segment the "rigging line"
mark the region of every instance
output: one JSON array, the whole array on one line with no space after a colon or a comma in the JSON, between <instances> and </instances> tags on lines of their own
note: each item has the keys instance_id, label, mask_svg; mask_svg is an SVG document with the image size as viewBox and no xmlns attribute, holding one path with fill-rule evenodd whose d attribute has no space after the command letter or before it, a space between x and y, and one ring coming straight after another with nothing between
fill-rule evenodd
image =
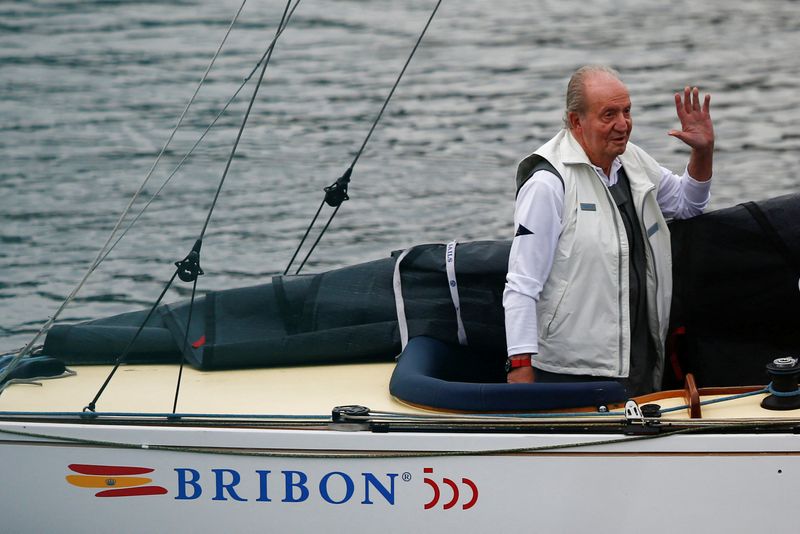
<instances>
[{"instance_id":1,"label":"rigging line","mask_svg":"<svg viewBox=\"0 0 800 534\"><path fill-rule=\"evenodd\" d=\"M210 209L198 242L201 241L211 216L215 204L234 154L257 93L262 81L274 47L274 39L269 48L259 79L255 88L232 151L227 163L214 200ZM181 348L179 371L176 384L172 413L176 413L180 390L185 360L185 356L195 300L197 284L197 275L193 280L193 284L184 338L182 349ZM288 21L286 17L292 0L288 0L278 26L275 39L279 36Z\"/></svg>"},{"instance_id":2,"label":"rigging line","mask_svg":"<svg viewBox=\"0 0 800 534\"><path fill-rule=\"evenodd\" d=\"M247 0L243 0L227 29L225 34L192 96L180 116L175 126L137 191L134 194L118 219L109 236L99 251L86 272L78 283L52 316L43 325L33 338L0 374L1 383L16 366L20 360L26 356L39 338L50 328L66 307L72 301L94 271L107 255L106 250L119 229L134 203L146 186L162 156L179 128L189 108L192 104L224 45Z\"/></svg>"},{"instance_id":3,"label":"rigging line","mask_svg":"<svg viewBox=\"0 0 800 534\"><path fill-rule=\"evenodd\" d=\"M88 411L95 412L96 404L120 366L129 353L133 345L158 306L180 271L176 270L163 289L161 293L150 309L147 315L132 338L128 343L116 361L114 366L93 399L83 410Z\"/></svg>"},{"instance_id":4,"label":"rigging line","mask_svg":"<svg viewBox=\"0 0 800 534\"><path fill-rule=\"evenodd\" d=\"M172 413L175 415L179 396L185 359L185 355L188 343L190 329L196 293L197 283L197 277L194 278L189 308L184 338L180 354L180 359L179 372L177 377L176 388L174 398Z\"/></svg>"},{"instance_id":5,"label":"rigging line","mask_svg":"<svg viewBox=\"0 0 800 534\"><path fill-rule=\"evenodd\" d=\"M374 130L381 118L399 83L411 61L441 4L443 0L438 1L418 38L411 52L399 74L393 86L383 104L380 110L360 148L356 154L350 166L352 170L364 150Z\"/></svg>"},{"instance_id":6,"label":"rigging line","mask_svg":"<svg viewBox=\"0 0 800 534\"><path fill-rule=\"evenodd\" d=\"M152 203L156 199L178 171L193 153L211 129L215 126L218 121L227 110L245 86L251 79L267 56L275 45L276 39L273 39L267 48L256 63L250 72L214 118L205 129L189 150L178 163L164 181L157 191L150 197L146 203L118 237L116 241L107 249L105 253L97 264L93 266L93 270L106 259L109 254L132 228ZM293 12L286 17L285 27L288 23Z\"/></svg>"},{"instance_id":7,"label":"rigging line","mask_svg":"<svg viewBox=\"0 0 800 534\"><path fill-rule=\"evenodd\" d=\"M248 0L243 0L234 17L231 21L221 42L209 63L191 97L179 117L167 140L161 149L146 175L142 183L129 202L112 231L108 239L101 250L104 251L116 234L122 222L129 212L132 206L152 176L157 166L181 125L188 111L195 100L210 71L219 55L233 27L245 5ZM96 263L92 266L91 271L95 270L98 264L96 259ZM104 259L107 255L107 253L101 257Z\"/></svg>"},{"instance_id":8,"label":"rigging line","mask_svg":"<svg viewBox=\"0 0 800 534\"><path fill-rule=\"evenodd\" d=\"M260 76L237 136L236 142L227 163L213 202L210 209L201 233L190 252L185 259L175 263L177 268L157 299L153 304L144 320L117 360L114 366L91 402L85 407L84 411L95 412L97 402L103 393L121 364L125 359L147 323L176 277L180 277L184 281L194 281L191 305L193 305L196 286L197 276L204 274L199 264L202 239L206 229L235 152L237 146L251 109L259 87L262 81L271 56L271 48L262 68ZM273 43L285 28L284 24L291 0L287 0L287 4L278 27L278 31ZM295 9L301 0L296 0ZM189 324L187 324L187 337ZM175 403L177 403L177 390ZM181 383L178 382L178 390Z\"/></svg>"},{"instance_id":9,"label":"rigging line","mask_svg":"<svg viewBox=\"0 0 800 534\"><path fill-rule=\"evenodd\" d=\"M330 225L333 219L337 213L341 206L341 204L338 204L328 219L325 225L310 248L308 252L299 266L294 275L298 275L303 267L304 266L324 234Z\"/></svg>"},{"instance_id":10,"label":"rigging line","mask_svg":"<svg viewBox=\"0 0 800 534\"><path fill-rule=\"evenodd\" d=\"M291 4L291 0L287 0L287 4L277 30L262 66L260 75L258 79L241 124L229 157L226 163L224 170L208 212L198 240L202 240L206 231L226 178L251 111L256 97L262 82L274 49L274 44L283 32L286 26L283 22L288 22L287 17L288 12L290 17L299 4L301 0L296 0L290 12L289 7Z\"/></svg>"},{"instance_id":11,"label":"rigging line","mask_svg":"<svg viewBox=\"0 0 800 534\"><path fill-rule=\"evenodd\" d=\"M353 169L366 147L374 131L397 88L441 4L443 0L438 0L395 81L379 112L373 122L365 138L350 165L342 177L338 179L336 183L326 189L326 199L330 189L340 188L343 192L343 200L347 200L347 188ZM340 200L325 226L311 246L302 263L294 274L298 274L320 241L341 206ZM311 229L316 222L319 210L312 221L295 251L285 272L288 272L300 249L303 245Z\"/></svg>"},{"instance_id":12,"label":"rigging line","mask_svg":"<svg viewBox=\"0 0 800 534\"><path fill-rule=\"evenodd\" d=\"M159 188L149 199L118 237L116 241L111 245L97 264L97 266L104 261L110 253L132 228L152 203L156 199L178 171L199 145L211 129L226 111L230 105L236 98L246 84L250 79L249 75L207 127L187 153L179 162L167 177Z\"/></svg>"},{"instance_id":13,"label":"rigging line","mask_svg":"<svg viewBox=\"0 0 800 534\"><path fill-rule=\"evenodd\" d=\"M307 238L310 232L315 224L318 217L325 203L324 197L311 221L311 222L308 226L298 246L295 250L286 268L283 273L284 277L287 275L291 267ZM298 271L294 274L299 274L299 269Z\"/></svg>"}]
</instances>

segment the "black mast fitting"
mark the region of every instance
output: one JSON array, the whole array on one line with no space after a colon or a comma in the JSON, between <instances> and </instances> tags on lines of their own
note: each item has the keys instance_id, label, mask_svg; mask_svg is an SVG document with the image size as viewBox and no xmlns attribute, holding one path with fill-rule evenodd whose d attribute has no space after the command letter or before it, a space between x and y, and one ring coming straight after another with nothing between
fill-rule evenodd
<instances>
[{"instance_id":1,"label":"black mast fitting","mask_svg":"<svg viewBox=\"0 0 800 534\"><path fill-rule=\"evenodd\" d=\"M351 165L345 172L345 173L332 184L324 188L325 196L325 203L332 207L337 207L341 205L343 201L349 200L348 192L347 189L353 169Z\"/></svg>"},{"instance_id":2,"label":"black mast fitting","mask_svg":"<svg viewBox=\"0 0 800 534\"><path fill-rule=\"evenodd\" d=\"M202 244L202 239L198 239L189 253L184 259L175 263L177 270L177 274L180 279L185 282L194 282L198 276L205 274L200 265L200 251Z\"/></svg>"}]
</instances>

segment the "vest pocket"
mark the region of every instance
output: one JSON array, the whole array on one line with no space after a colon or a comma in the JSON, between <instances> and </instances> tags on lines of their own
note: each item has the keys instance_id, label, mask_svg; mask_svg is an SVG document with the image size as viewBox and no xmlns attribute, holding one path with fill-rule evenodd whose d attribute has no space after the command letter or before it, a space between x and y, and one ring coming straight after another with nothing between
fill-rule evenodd
<instances>
[{"instance_id":1,"label":"vest pocket","mask_svg":"<svg viewBox=\"0 0 800 534\"><path fill-rule=\"evenodd\" d=\"M552 315L548 320L545 330L545 337L549 337L552 330L555 330L563 321L563 317L561 317L560 311L562 311L562 304L567 291L568 284L566 282L562 282L559 296Z\"/></svg>"}]
</instances>

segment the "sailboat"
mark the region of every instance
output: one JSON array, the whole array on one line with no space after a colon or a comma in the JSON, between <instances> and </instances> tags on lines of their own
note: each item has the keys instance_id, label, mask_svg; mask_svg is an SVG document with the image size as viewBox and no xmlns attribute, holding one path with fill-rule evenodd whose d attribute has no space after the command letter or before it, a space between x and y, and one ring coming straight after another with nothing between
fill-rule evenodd
<instances>
[{"instance_id":1,"label":"sailboat","mask_svg":"<svg viewBox=\"0 0 800 534\"><path fill-rule=\"evenodd\" d=\"M7 461L1 510L8 531L194 531L262 529L297 532L331 529L357 532L422 530L579 532L583 531L672 532L679 529L752 530L785 526L785 502L800 472L797 310L800 195L744 204L672 224L677 283L666 390L631 400L618 383L508 385L503 382L504 341L500 300L508 242L455 242L414 246L375 261L315 275L284 274L258 286L212 292L170 305L159 300L146 309L75 325L48 325L43 348L3 356L4 389L0 398L0 450ZM201 275L202 233L173 275L193 285ZM347 195L348 172L327 188L325 201L337 210ZM662 517L666 499L676 500L668 522ZM289 3L272 45L293 13ZM108 254L111 236L87 274ZM271 44L259 65L267 68Z\"/></svg>"}]
</instances>

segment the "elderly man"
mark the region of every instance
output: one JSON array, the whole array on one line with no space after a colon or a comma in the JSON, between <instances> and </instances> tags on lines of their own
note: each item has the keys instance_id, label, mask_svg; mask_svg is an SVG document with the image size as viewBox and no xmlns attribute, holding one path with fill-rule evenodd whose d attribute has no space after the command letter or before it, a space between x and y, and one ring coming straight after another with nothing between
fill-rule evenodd
<instances>
[{"instance_id":1,"label":"elderly man","mask_svg":"<svg viewBox=\"0 0 800 534\"><path fill-rule=\"evenodd\" d=\"M681 177L662 167L642 149L629 142L632 126L630 93L612 68L590 65L577 70L568 84L564 130L521 162L517 171L516 232L511 249L504 302L508 348L507 382L621 380L633 396L659 389L664 368L664 343L668 325L672 285L670 239L665 218L687 218L700 214L708 203L714 143L713 127L709 112L710 96L706 95L701 105L698 88L688 88L674 96L681 129L667 132L692 148L687 168Z\"/></svg>"}]
</instances>

